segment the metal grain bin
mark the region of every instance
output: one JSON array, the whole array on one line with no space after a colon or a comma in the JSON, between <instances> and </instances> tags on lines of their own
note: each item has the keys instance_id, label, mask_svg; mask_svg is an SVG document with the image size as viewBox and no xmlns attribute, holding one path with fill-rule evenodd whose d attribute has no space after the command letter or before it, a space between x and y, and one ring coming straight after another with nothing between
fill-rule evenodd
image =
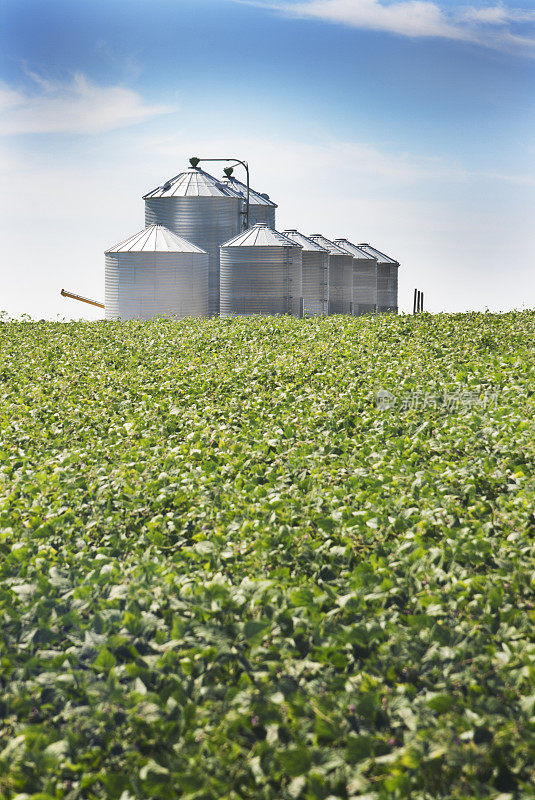
<instances>
[{"instance_id":1,"label":"metal grain bin","mask_svg":"<svg viewBox=\"0 0 535 800\"><path fill-rule=\"evenodd\" d=\"M398 309L398 276L399 262L366 243L360 243L358 247L377 260L377 309L378 313L397 313Z\"/></svg>"},{"instance_id":2,"label":"metal grain bin","mask_svg":"<svg viewBox=\"0 0 535 800\"><path fill-rule=\"evenodd\" d=\"M311 316L328 314L329 302L329 254L328 250L309 238L294 229L284 230L283 235L302 247L302 282L303 314Z\"/></svg>"},{"instance_id":3,"label":"metal grain bin","mask_svg":"<svg viewBox=\"0 0 535 800\"><path fill-rule=\"evenodd\" d=\"M377 260L346 239L336 239L334 243L353 256L353 311L356 316L375 313L377 302Z\"/></svg>"},{"instance_id":4,"label":"metal grain bin","mask_svg":"<svg viewBox=\"0 0 535 800\"><path fill-rule=\"evenodd\" d=\"M225 317L240 315L287 315L300 316L301 308L301 274L302 266L301 247L285 236L262 223L258 223L221 246L220 264L221 316Z\"/></svg>"},{"instance_id":5,"label":"metal grain bin","mask_svg":"<svg viewBox=\"0 0 535 800\"><path fill-rule=\"evenodd\" d=\"M121 243L107 250L105 254L105 319L147 319L159 315L173 315L179 318L190 316L208 316L208 288L209 258L205 251L161 226L154 224L135 234Z\"/></svg>"},{"instance_id":6,"label":"metal grain bin","mask_svg":"<svg viewBox=\"0 0 535 800\"><path fill-rule=\"evenodd\" d=\"M320 234L313 234L308 237L329 251L329 314L352 314L353 304L353 257L333 242Z\"/></svg>"},{"instance_id":7,"label":"metal grain bin","mask_svg":"<svg viewBox=\"0 0 535 800\"><path fill-rule=\"evenodd\" d=\"M145 224L159 223L206 251L209 256L209 312L212 316L219 312L219 248L222 243L239 233L241 229L242 199L236 192L199 168L192 167L171 179L161 186L145 195Z\"/></svg>"},{"instance_id":8,"label":"metal grain bin","mask_svg":"<svg viewBox=\"0 0 535 800\"><path fill-rule=\"evenodd\" d=\"M276 222L275 216L277 204L272 201L267 194L257 192L249 187L249 228L258 223L264 223L275 229ZM247 186L243 183L234 177L229 178L225 177L221 182L235 191L245 202L247 197Z\"/></svg>"}]
</instances>

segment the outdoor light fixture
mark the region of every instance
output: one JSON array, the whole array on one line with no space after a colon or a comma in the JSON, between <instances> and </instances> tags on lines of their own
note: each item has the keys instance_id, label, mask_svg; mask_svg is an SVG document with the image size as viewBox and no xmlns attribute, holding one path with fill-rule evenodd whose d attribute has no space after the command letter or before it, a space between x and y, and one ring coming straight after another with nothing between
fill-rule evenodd
<instances>
[{"instance_id":1,"label":"outdoor light fixture","mask_svg":"<svg viewBox=\"0 0 535 800\"><path fill-rule=\"evenodd\" d=\"M246 210L245 213L245 228L249 228L249 197L250 191L249 168L247 162L236 158L205 158L191 157L189 160L192 167L196 168L201 161L217 162L226 161L231 161L235 163L231 166L224 169L225 174L230 178L232 174L234 166L241 164L244 168L246 172L247 182ZM228 170L232 170L229 174Z\"/></svg>"}]
</instances>

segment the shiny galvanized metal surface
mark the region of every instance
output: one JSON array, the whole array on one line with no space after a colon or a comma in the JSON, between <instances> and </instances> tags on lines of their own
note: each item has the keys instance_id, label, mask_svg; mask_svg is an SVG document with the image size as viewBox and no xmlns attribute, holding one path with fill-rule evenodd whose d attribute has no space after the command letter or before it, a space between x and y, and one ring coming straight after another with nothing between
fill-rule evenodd
<instances>
[{"instance_id":1,"label":"shiny galvanized metal surface","mask_svg":"<svg viewBox=\"0 0 535 800\"><path fill-rule=\"evenodd\" d=\"M284 230L283 234L302 247L302 283L303 313L308 316L323 315L328 314L329 288L329 252L316 242L294 229Z\"/></svg>"},{"instance_id":2,"label":"shiny galvanized metal surface","mask_svg":"<svg viewBox=\"0 0 535 800\"><path fill-rule=\"evenodd\" d=\"M249 228L257 223L265 223L274 229L276 225L276 212L277 204L272 201L267 194L261 193L249 188ZM220 181L225 185L232 189L241 196L244 201L246 201L247 195L247 186L243 183L234 177L229 178L225 177Z\"/></svg>"},{"instance_id":3,"label":"shiny galvanized metal surface","mask_svg":"<svg viewBox=\"0 0 535 800\"><path fill-rule=\"evenodd\" d=\"M353 257L353 312L356 316L375 313L377 304L377 260L346 239L335 239L334 242Z\"/></svg>"},{"instance_id":4,"label":"shiny galvanized metal surface","mask_svg":"<svg viewBox=\"0 0 535 800\"><path fill-rule=\"evenodd\" d=\"M106 250L107 253L126 252L134 251L137 252L177 252L206 253L203 249L190 242L184 238L174 233L164 226L160 224L151 224L142 230L131 236L122 242Z\"/></svg>"},{"instance_id":5,"label":"shiny galvanized metal surface","mask_svg":"<svg viewBox=\"0 0 535 800\"><path fill-rule=\"evenodd\" d=\"M105 255L105 319L147 319L159 315L171 315L181 318L188 316L208 316L208 253L158 225L153 225L108 250Z\"/></svg>"},{"instance_id":6,"label":"shiny galvanized metal surface","mask_svg":"<svg viewBox=\"0 0 535 800\"><path fill-rule=\"evenodd\" d=\"M288 315L299 316L301 311L302 259L301 248L288 238L264 224L259 223L222 245L220 260L221 316L251 315L255 314L268 315Z\"/></svg>"},{"instance_id":7,"label":"shiny galvanized metal surface","mask_svg":"<svg viewBox=\"0 0 535 800\"><path fill-rule=\"evenodd\" d=\"M329 251L329 314L351 314L353 306L353 257L322 234L313 234L308 237Z\"/></svg>"},{"instance_id":8,"label":"shiny galvanized metal surface","mask_svg":"<svg viewBox=\"0 0 535 800\"><path fill-rule=\"evenodd\" d=\"M398 309L398 278L399 262L378 250L367 243L362 243L357 246L368 254L377 259L377 307L378 313L397 313Z\"/></svg>"},{"instance_id":9,"label":"shiny galvanized metal surface","mask_svg":"<svg viewBox=\"0 0 535 800\"><path fill-rule=\"evenodd\" d=\"M219 249L221 244L239 232L242 226L242 198L229 187L224 185L214 177L199 169L191 168L172 179L162 186L145 195L145 218L146 224L158 222L206 251L209 257L209 315L219 314Z\"/></svg>"},{"instance_id":10,"label":"shiny galvanized metal surface","mask_svg":"<svg viewBox=\"0 0 535 800\"><path fill-rule=\"evenodd\" d=\"M199 168L190 167L186 170L173 177L160 186L144 195L143 199L158 197L204 197L237 196L236 192L213 176Z\"/></svg>"}]
</instances>

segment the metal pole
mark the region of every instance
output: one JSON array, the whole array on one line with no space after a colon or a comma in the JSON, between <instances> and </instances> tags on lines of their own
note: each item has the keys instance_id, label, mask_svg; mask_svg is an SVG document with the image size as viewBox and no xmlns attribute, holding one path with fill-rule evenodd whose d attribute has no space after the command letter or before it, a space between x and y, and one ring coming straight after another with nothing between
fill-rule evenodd
<instances>
[{"instance_id":1,"label":"metal pole","mask_svg":"<svg viewBox=\"0 0 535 800\"><path fill-rule=\"evenodd\" d=\"M61 291L61 296L70 298L89 304L102 308L106 308L104 304L94 300L89 299L67 291L63 289Z\"/></svg>"},{"instance_id":2,"label":"metal pole","mask_svg":"<svg viewBox=\"0 0 535 800\"><path fill-rule=\"evenodd\" d=\"M424 309L424 294L422 290L421 295L421 310L423 313Z\"/></svg>"},{"instance_id":3,"label":"metal pole","mask_svg":"<svg viewBox=\"0 0 535 800\"><path fill-rule=\"evenodd\" d=\"M419 290L415 289L414 288L413 305L413 315L417 314L416 313L417 292Z\"/></svg>"},{"instance_id":4,"label":"metal pole","mask_svg":"<svg viewBox=\"0 0 535 800\"><path fill-rule=\"evenodd\" d=\"M217 162L226 162L231 161L235 163L233 165L240 164L245 168L246 174L247 191L246 198L245 224L245 228L249 228L249 212L250 190L250 179L248 162L242 160L237 158L205 158L191 157L190 162L194 168L202 161Z\"/></svg>"}]
</instances>

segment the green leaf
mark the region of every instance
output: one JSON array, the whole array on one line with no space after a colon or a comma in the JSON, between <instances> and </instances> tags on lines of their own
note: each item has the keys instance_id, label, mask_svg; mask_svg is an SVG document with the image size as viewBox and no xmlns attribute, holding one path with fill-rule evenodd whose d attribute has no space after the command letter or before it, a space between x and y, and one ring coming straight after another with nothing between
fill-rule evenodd
<instances>
[{"instance_id":1,"label":"green leaf","mask_svg":"<svg viewBox=\"0 0 535 800\"><path fill-rule=\"evenodd\" d=\"M348 737L346 749L346 759L350 764L354 764L362 760L370 757L373 753L373 738L367 735L353 735Z\"/></svg>"},{"instance_id":2,"label":"green leaf","mask_svg":"<svg viewBox=\"0 0 535 800\"><path fill-rule=\"evenodd\" d=\"M299 776L308 772L311 762L309 751L303 747L294 747L280 753L280 759L283 770L291 776Z\"/></svg>"},{"instance_id":3,"label":"green leaf","mask_svg":"<svg viewBox=\"0 0 535 800\"><path fill-rule=\"evenodd\" d=\"M245 623L244 628L244 635L246 639L251 640L256 638L266 631L269 626L269 621L257 620L250 620Z\"/></svg>"},{"instance_id":4,"label":"green leaf","mask_svg":"<svg viewBox=\"0 0 535 800\"><path fill-rule=\"evenodd\" d=\"M105 647L101 649L101 650L98 656L93 663L95 668L100 671L108 672L117 664L116 659L112 653Z\"/></svg>"}]
</instances>

